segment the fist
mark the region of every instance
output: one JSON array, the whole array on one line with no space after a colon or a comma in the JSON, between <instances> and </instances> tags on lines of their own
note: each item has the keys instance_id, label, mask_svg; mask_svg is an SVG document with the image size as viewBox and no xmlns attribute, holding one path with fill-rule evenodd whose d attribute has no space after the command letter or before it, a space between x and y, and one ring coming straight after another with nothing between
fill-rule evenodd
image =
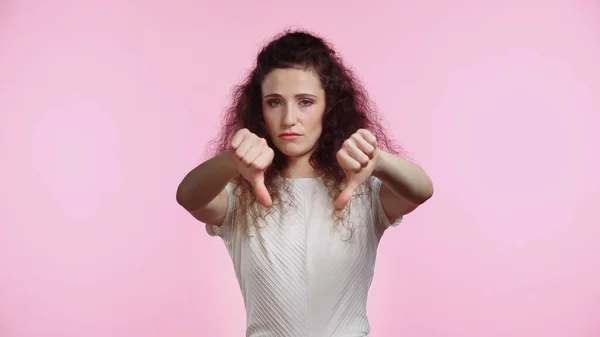
<instances>
[{"instance_id":1,"label":"fist","mask_svg":"<svg viewBox=\"0 0 600 337\"><path fill-rule=\"evenodd\" d=\"M235 133L232 139L230 147L230 153L239 173L253 186L258 201L266 207L272 206L272 200L264 183L264 173L271 164L274 157L274 151L268 145L266 140L257 136L246 129L242 129Z\"/></svg>"},{"instance_id":2,"label":"fist","mask_svg":"<svg viewBox=\"0 0 600 337\"><path fill-rule=\"evenodd\" d=\"M346 174L347 180L347 184L335 202L335 208L339 210L343 209L347 204L353 195L357 188L369 178L376 166L379 155L376 138L371 132L365 129L360 129L345 141L336 156L337 161Z\"/></svg>"}]
</instances>

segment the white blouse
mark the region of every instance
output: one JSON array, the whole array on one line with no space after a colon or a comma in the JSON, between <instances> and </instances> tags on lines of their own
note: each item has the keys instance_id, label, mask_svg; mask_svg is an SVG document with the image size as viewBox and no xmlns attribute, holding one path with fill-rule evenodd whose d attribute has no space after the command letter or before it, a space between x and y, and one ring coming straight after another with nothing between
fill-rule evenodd
<instances>
[{"instance_id":1,"label":"white blouse","mask_svg":"<svg viewBox=\"0 0 600 337\"><path fill-rule=\"evenodd\" d=\"M391 223L385 215L379 197L381 181L373 176L369 182L372 187L371 193L366 193L365 184L360 188L346 208L349 212L348 223L353 230L352 237L346 226L339 225L335 226L331 215L332 205L323 182L320 178L287 179L292 184L294 203L266 217L258 229L252 226L248 235L235 226L235 214L236 198L231 184L227 185L229 200L227 215L222 226L206 225L208 235L222 237L231 258L244 300L247 317L246 337L368 337L370 327L366 312L367 295L372 281L378 244L387 227L400 225L402 216Z\"/></svg>"}]
</instances>

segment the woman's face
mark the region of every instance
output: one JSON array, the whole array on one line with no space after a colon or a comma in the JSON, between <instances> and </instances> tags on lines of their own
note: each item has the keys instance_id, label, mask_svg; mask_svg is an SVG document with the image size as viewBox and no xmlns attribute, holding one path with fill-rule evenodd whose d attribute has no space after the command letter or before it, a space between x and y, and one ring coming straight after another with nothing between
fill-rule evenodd
<instances>
[{"instance_id":1,"label":"woman's face","mask_svg":"<svg viewBox=\"0 0 600 337\"><path fill-rule=\"evenodd\" d=\"M284 154L289 157L299 157L311 155L322 132L322 120L326 106L325 93L317 74L309 70L289 68L287 69L275 69L266 76L262 84L262 110L268 133L274 145Z\"/></svg>"}]
</instances>

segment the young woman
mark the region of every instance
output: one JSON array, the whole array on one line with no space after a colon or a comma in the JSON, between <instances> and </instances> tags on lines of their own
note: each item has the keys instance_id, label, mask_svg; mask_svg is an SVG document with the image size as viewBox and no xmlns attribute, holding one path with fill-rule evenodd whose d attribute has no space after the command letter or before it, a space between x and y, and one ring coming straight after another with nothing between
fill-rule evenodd
<instances>
[{"instance_id":1,"label":"young woman","mask_svg":"<svg viewBox=\"0 0 600 337\"><path fill-rule=\"evenodd\" d=\"M222 133L217 139L211 158L189 172L178 187L177 202L199 221L205 223L208 234L222 238L231 257L247 310L247 336L309 337L367 336L370 329L366 311L367 294L372 280L378 244L387 228L398 225L403 217L430 198L433 192L432 182L422 168L400 156L399 151L388 138L365 92L328 43L321 38L302 31L292 31L278 36L260 51L255 68L235 92L233 104L226 115Z\"/></svg>"}]
</instances>

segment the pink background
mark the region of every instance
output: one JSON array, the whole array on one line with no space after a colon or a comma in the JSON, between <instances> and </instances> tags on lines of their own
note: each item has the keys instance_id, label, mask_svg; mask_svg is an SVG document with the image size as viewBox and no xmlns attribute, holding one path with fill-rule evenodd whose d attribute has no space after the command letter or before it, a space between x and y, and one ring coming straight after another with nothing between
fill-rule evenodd
<instances>
[{"instance_id":1,"label":"pink background","mask_svg":"<svg viewBox=\"0 0 600 337\"><path fill-rule=\"evenodd\" d=\"M286 26L307 28L328 37L363 80L397 138L430 173L437 187L434 198L386 235L382 243L368 308L374 336L457 337L600 337L600 150L600 5L593 1L410 1L299 2L167 1L3 1L0 7L0 337L139 337L243 336L245 321L242 299L225 248L175 203L175 188L185 173L199 162L231 90L251 64L260 44Z\"/></svg>"}]
</instances>

